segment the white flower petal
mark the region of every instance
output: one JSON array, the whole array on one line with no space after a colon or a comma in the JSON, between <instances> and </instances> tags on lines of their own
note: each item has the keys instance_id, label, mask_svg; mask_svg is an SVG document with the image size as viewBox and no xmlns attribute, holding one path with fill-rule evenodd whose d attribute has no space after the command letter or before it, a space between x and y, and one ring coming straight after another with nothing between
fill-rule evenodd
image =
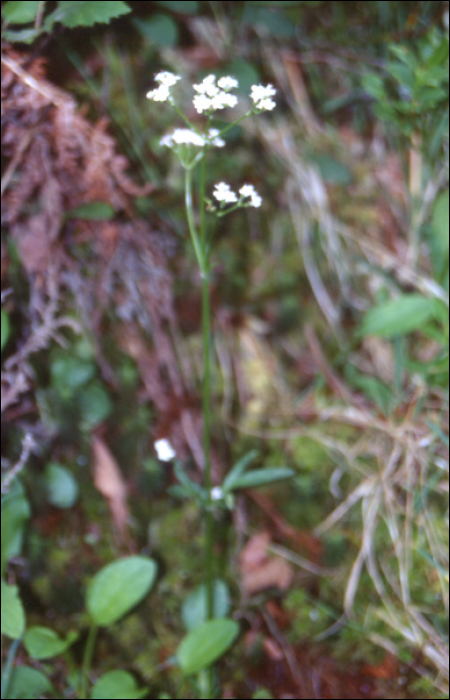
<instances>
[{"instance_id":1,"label":"white flower petal","mask_svg":"<svg viewBox=\"0 0 450 700\"><path fill-rule=\"evenodd\" d=\"M218 85L221 89L225 90L229 90L234 89L238 87L238 81L234 78L230 76L224 76L218 80Z\"/></svg>"},{"instance_id":2,"label":"white flower petal","mask_svg":"<svg viewBox=\"0 0 450 700\"><path fill-rule=\"evenodd\" d=\"M158 459L162 461L170 461L176 456L176 452L175 452L167 439L160 439L155 442L154 446L158 456Z\"/></svg>"},{"instance_id":3,"label":"white flower petal","mask_svg":"<svg viewBox=\"0 0 450 700\"><path fill-rule=\"evenodd\" d=\"M223 497L223 491L221 487L214 487L211 491L211 500L215 501L217 500L221 500Z\"/></svg>"},{"instance_id":4,"label":"white flower petal","mask_svg":"<svg viewBox=\"0 0 450 700\"><path fill-rule=\"evenodd\" d=\"M255 192L253 185L249 184L245 184L240 188L239 192L242 196L247 197L252 196Z\"/></svg>"},{"instance_id":5,"label":"white flower petal","mask_svg":"<svg viewBox=\"0 0 450 700\"><path fill-rule=\"evenodd\" d=\"M200 94L193 97L193 103L196 110L200 114L211 109L212 103L210 99L204 95Z\"/></svg>"},{"instance_id":6,"label":"white flower petal","mask_svg":"<svg viewBox=\"0 0 450 700\"><path fill-rule=\"evenodd\" d=\"M169 88L176 84L177 81L181 79L181 77L167 71L158 73L155 77L155 80L165 86Z\"/></svg>"}]
</instances>

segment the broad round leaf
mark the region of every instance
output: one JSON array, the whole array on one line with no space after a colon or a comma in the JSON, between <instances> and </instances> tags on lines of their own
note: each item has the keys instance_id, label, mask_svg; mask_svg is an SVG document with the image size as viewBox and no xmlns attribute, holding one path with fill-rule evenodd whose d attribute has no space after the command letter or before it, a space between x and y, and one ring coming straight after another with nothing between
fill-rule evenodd
<instances>
[{"instance_id":1,"label":"broad round leaf","mask_svg":"<svg viewBox=\"0 0 450 700\"><path fill-rule=\"evenodd\" d=\"M87 609L92 620L97 626L106 626L111 625L132 609L147 594L155 580L157 569L156 563L152 559L141 556L132 556L114 562L106 566L97 573L88 585L86 601Z\"/></svg>"},{"instance_id":2,"label":"broad round leaf","mask_svg":"<svg viewBox=\"0 0 450 700\"><path fill-rule=\"evenodd\" d=\"M239 625L234 620L222 618L220 619L209 620L186 635L180 644L176 655L179 664L185 675L193 675L206 668L223 655L228 648L232 645L239 633Z\"/></svg>"},{"instance_id":3,"label":"broad round leaf","mask_svg":"<svg viewBox=\"0 0 450 700\"><path fill-rule=\"evenodd\" d=\"M77 640L78 634L73 632L69 634L67 640L63 639L55 632L51 629L39 626L35 626L27 630L24 640L25 647L30 656L35 659L43 659L50 658L63 653Z\"/></svg>"},{"instance_id":4,"label":"broad round leaf","mask_svg":"<svg viewBox=\"0 0 450 700\"><path fill-rule=\"evenodd\" d=\"M207 602L206 587L203 583L185 600L182 610L182 617L186 630L191 631L203 624L207 619ZM213 592L214 594L214 618L225 618L230 609L230 596L228 586L221 580L215 580Z\"/></svg>"},{"instance_id":5,"label":"broad round leaf","mask_svg":"<svg viewBox=\"0 0 450 700\"><path fill-rule=\"evenodd\" d=\"M46 693L52 693L54 690L51 684L42 672L27 666L21 666L13 669L7 689L6 697L10 700L17 700L25 698L31 700L42 697Z\"/></svg>"},{"instance_id":6,"label":"broad round leaf","mask_svg":"<svg viewBox=\"0 0 450 700\"><path fill-rule=\"evenodd\" d=\"M148 693L148 689L139 689L133 676L128 672L121 670L115 670L104 674L94 685L91 695L92 700L132 700L145 697Z\"/></svg>"},{"instance_id":7,"label":"broad round leaf","mask_svg":"<svg viewBox=\"0 0 450 700\"><path fill-rule=\"evenodd\" d=\"M13 639L19 639L23 633L25 625L25 616L23 606L18 594L18 587L13 585L8 585L3 579L1 582L1 633Z\"/></svg>"},{"instance_id":8,"label":"broad round leaf","mask_svg":"<svg viewBox=\"0 0 450 700\"><path fill-rule=\"evenodd\" d=\"M60 508L69 508L73 506L78 497L78 485L74 477L70 471L61 465L54 463L47 464L45 475L46 484L48 491L48 499L51 504Z\"/></svg>"}]
</instances>

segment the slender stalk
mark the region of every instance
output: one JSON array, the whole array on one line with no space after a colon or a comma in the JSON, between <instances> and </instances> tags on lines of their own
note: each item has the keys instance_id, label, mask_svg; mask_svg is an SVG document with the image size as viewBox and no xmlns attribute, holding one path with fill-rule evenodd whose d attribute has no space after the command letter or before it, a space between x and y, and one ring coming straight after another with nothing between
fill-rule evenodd
<instances>
[{"instance_id":1,"label":"slender stalk","mask_svg":"<svg viewBox=\"0 0 450 700\"><path fill-rule=\"evenodd\" d=\"M207 248L207 239L204 198L205 194L206 168L206 151L201 162L200 183L200 226L202 257L204 266L202 272L202 328L203 350L203 442L204 464L204 487L210 496L212 487L210 453L211 429L211 319L209 282L210 270L210 257ZM213 559L214 527L212 510L209 506L205 512L205 580L207 596L207 619L212 619L214 614L213 605Z\"/></svg>"},{"instance_id":2,"label":"slender stalk","mask_svg":"<svg viewBox=\"0 0 450 700\"><path fill-rule=\"evenodd\" d=\"M2 672L1 687L1 699L6 698L12 670L14 661L17 651L22 639L15 639L12 643L9 649L6 661Z\"/></svg>"},{"instance_id":3,"label":"slender stalk","mask_svg":"<svg viewBox=\"0 0 450 700\"><path fill-rule=\"evenodd\" d=\"M87 688L94 650L95 643L97 632L97 626L91 623L85 647L82 667L80 689L80 700L87 700Z\"/></svg>"}]
</instances>

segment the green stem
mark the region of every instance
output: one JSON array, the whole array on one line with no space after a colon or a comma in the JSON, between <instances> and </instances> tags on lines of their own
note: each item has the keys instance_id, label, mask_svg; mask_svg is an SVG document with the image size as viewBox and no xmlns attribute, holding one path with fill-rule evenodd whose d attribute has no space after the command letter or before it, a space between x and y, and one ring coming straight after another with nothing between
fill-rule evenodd
<instances>
[{"instance_id":1,"label":"green stem","mask_svg":"<svg viewBox=\"0 0 450 700\"><path fill-rule=\"evenodd\" d=\"M97 631L97 625L91 624L88 635L85 648L81 675L80 692L80 700L87 700L87 686L92 662Z\"/></svg>"},{"instance_id":2,"label":"green stem","mask_svg":"<svg viewBox=\"0 0 450 700\"><path fill-rule=\"evenodd\" d=\"M204 486L209 496L209 506L205 511L205 580L207 596L207 619L212 619L214 614L213 603L213 560L214 526L210 495L212 486L210 454L211 428L211 317L209 284L210 268L210 260L207 238L205 214L206 151L201 163L199 201L200 211L200 225L202 256L204 266L202 272L202 328L203 350L203 442L204 464Z\"/></svg>"},{"instance_id":3,"label":"green stem","mask_svg":"<svg viewBox=\"0 0 450 700\"><path fill-rule=\"evenodd\" d=\"M203 278L204 268L204 263L202 251L194 220L192 194L192 173L191 169L185 169L185 199L187 216L189 229L199 267Z\"/></svg>"},{"instance_id":4,"label":"green stem","mask_svg":"<svg viewBox=\"0 0 450 700\"><path fill-rule=\"evenodd\" d=\"M13 665L16 654L22 640L21 638L20 638L13 641L9 649L6 661L3 669L1 683L1 698L3 699L8 697L8 693L7 693L11 675L13 669Z\"/></svg>"}]
</instances>

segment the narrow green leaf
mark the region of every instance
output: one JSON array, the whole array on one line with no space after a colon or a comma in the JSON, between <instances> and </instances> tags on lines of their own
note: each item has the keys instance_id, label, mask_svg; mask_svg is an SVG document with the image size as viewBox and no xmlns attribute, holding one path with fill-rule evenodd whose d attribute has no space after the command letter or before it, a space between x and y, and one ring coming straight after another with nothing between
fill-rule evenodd
<instances>
[{"instance_id":1,"label":"narrow green leaf","mask_svg":"<svg viewBox=\"0 0 450 700\"><path fill-rule=\"evenodd\" d=\"M116 670L105 673L95 684L92 690L91 696L92 700L132 700L145 697L148 693L148 688L143 688L139 689L135 679L130 673L122 670Z\"/></svg>"},{"instance_id":2,"label":"narrow green leaf","mask_svg":"<svg viewBox=\"0 0 450 700\"><path fill-rule=\"evenodd\" d=\"M109 204L102 201L94 201L75 208L66 212L65 216L69 219L74 219L76 218L88 220L109 220L113 218L115 214L115 209Z\"/></svg>"},{"instance_id":3,"label":"narrow green leaf","mask_svg":"<svg viewBox=\"0 0 450 700\"><path fill-rule=\"evenodd\" d=\"M189 632L200 626L207 620L207 592L206 585L202 583L184 602L182 612L182 618L185 627ZM230 607L230 595L228 587L222 580L217 579L214 582L213 590L214 618L224 618L229 613Z\"/></svg>"},{"instance_id":4,"label":"narrow green leaf","mask_svg":"<svg viewBox=\"0 0 450 700\"><path fill-rule=\"evenodd\" d=\"M69 634L67 639L63 639L55 632L51 629L40 626L34 626L27 630L24 639L24 644L27 651L32 658L39 660L50 658L63 653L77 640L79 635L74 632Z\"/></svg>"},{"instance_id":5,"label":"narrow green leaf","mask_svg":"<svg viewBox=\"0 0 450 700\"><path fill-rule=\"evenodd\" d=\"M239 478L242 474L248 467L253 460L258 456L258 450L252 450L238 460L238 461L231 469L228 473L224 480L222 487L223 491L228 491L233 488L233 484L237 478Z\"/></svg>"},{"instance_id":6,"label":"narrow green leaf","mask_svg":"<svg viewBox=\"0 0 450 700\"><path fill-rule=\"evenodd\" d=\"M6 312L2 308L1 313L1 350L2 352L9 338L10 334L10 325L9 318Z\"/></svg>"},{"instance_id":7,"label":"narrow green leaf","mask_svg":"<svg viewBox=\"0 0 450 700\"><path fill-rule=\"evenodd\" d=\"M222 618L208 621L187 634L179 645L177 653L177 659L180 666L185 675L194 675L203 669L208 667L224 654L233 643L239 634L239 625L234 620Z\"/></svg>"},{"instance_id":8,"label":"narrow green leaf","mask_svg":"<svg viewBox=\"0 0 450 700\"><path fill-rule=\"evenodd\" d=\"M61 0L58 3L58 9L54 12L55 20L70 28L81 26L91 26L97 23L109 23L111 19L130 13L132 9L126 5L126 3L119 0L104 0L100 2L94 2L91 0Z\"/></svg>"},{"instance_id":9,"label":"narrow green leaf","mask_svg":"<svg viewBox=\"0 0 450 700\"><path fill-rule=\"evenodd\" d=\"M140 602L148 592L155 581L157 570L157 565L152 559L141 556L130 556L114 562L106 566L97 573L91 581L87 589L86 602L88 612L94 623L99 626L109 626L118 620Z\"/></svg>"},{"instance_id":10,"label":"narrow green leaf","mask_svg":"<svg viewBox=\"0 0 450 700\"><path fill-rule=\"evenodd\" d=\"M18 1L12 1L6 2L2 8L2 16L5 23L10 24L26 24L34 22L38 10L39 0L20 0Z\"/></svg>"},{"instance_id":11,"label":"narrow green leaf","mask_svg":"<svg viewBox=\"0 0 450 700\"><path fill-rule=\"evenodd\" d=\"M398 335L403 335L421 329L434 315L434 301L419 294L408 294L389 301L371 309L367 312L360 328L359 335L365 336L374 335L385 337L392 337Z\"/></svg>"},{"instance_id":12,"label":"narrow green leaf","mask_svg":"<svg viewBox=\"0 0 450 700\"><path fill-rule=\"evenodd\" d=\"M438 249L440 255L448 257L449 253L449 239L450 235L449 224L449 188L438 196L434 204L432 216L432 227Z\"/></svg>"},{"instance_id":13,"label":"narrow green leaf","mask_svg":"<svg viewBox=\"0 0 450 700\"><path fill-rule=\"evenodd\" d=\"M13 639L17 639L21 637L24 631L25 625L25 615L22 603L19 596L19 590L17 586L9 585L2 579L1 582L1 633Z\"/></svg>"},{"instance_id":14,"label":"narrow green leaf","mask_svg":"<svg viewBox=\"0 0 450 700\"><path fill-rule=\"evenodd\" d=\"M235 490L241 488L252 488L266 485L293 477L296 473L295 471L289 468L266 468L262 469L253 470L235 480L230 490Z\"/></svg>"}]
</instances>

